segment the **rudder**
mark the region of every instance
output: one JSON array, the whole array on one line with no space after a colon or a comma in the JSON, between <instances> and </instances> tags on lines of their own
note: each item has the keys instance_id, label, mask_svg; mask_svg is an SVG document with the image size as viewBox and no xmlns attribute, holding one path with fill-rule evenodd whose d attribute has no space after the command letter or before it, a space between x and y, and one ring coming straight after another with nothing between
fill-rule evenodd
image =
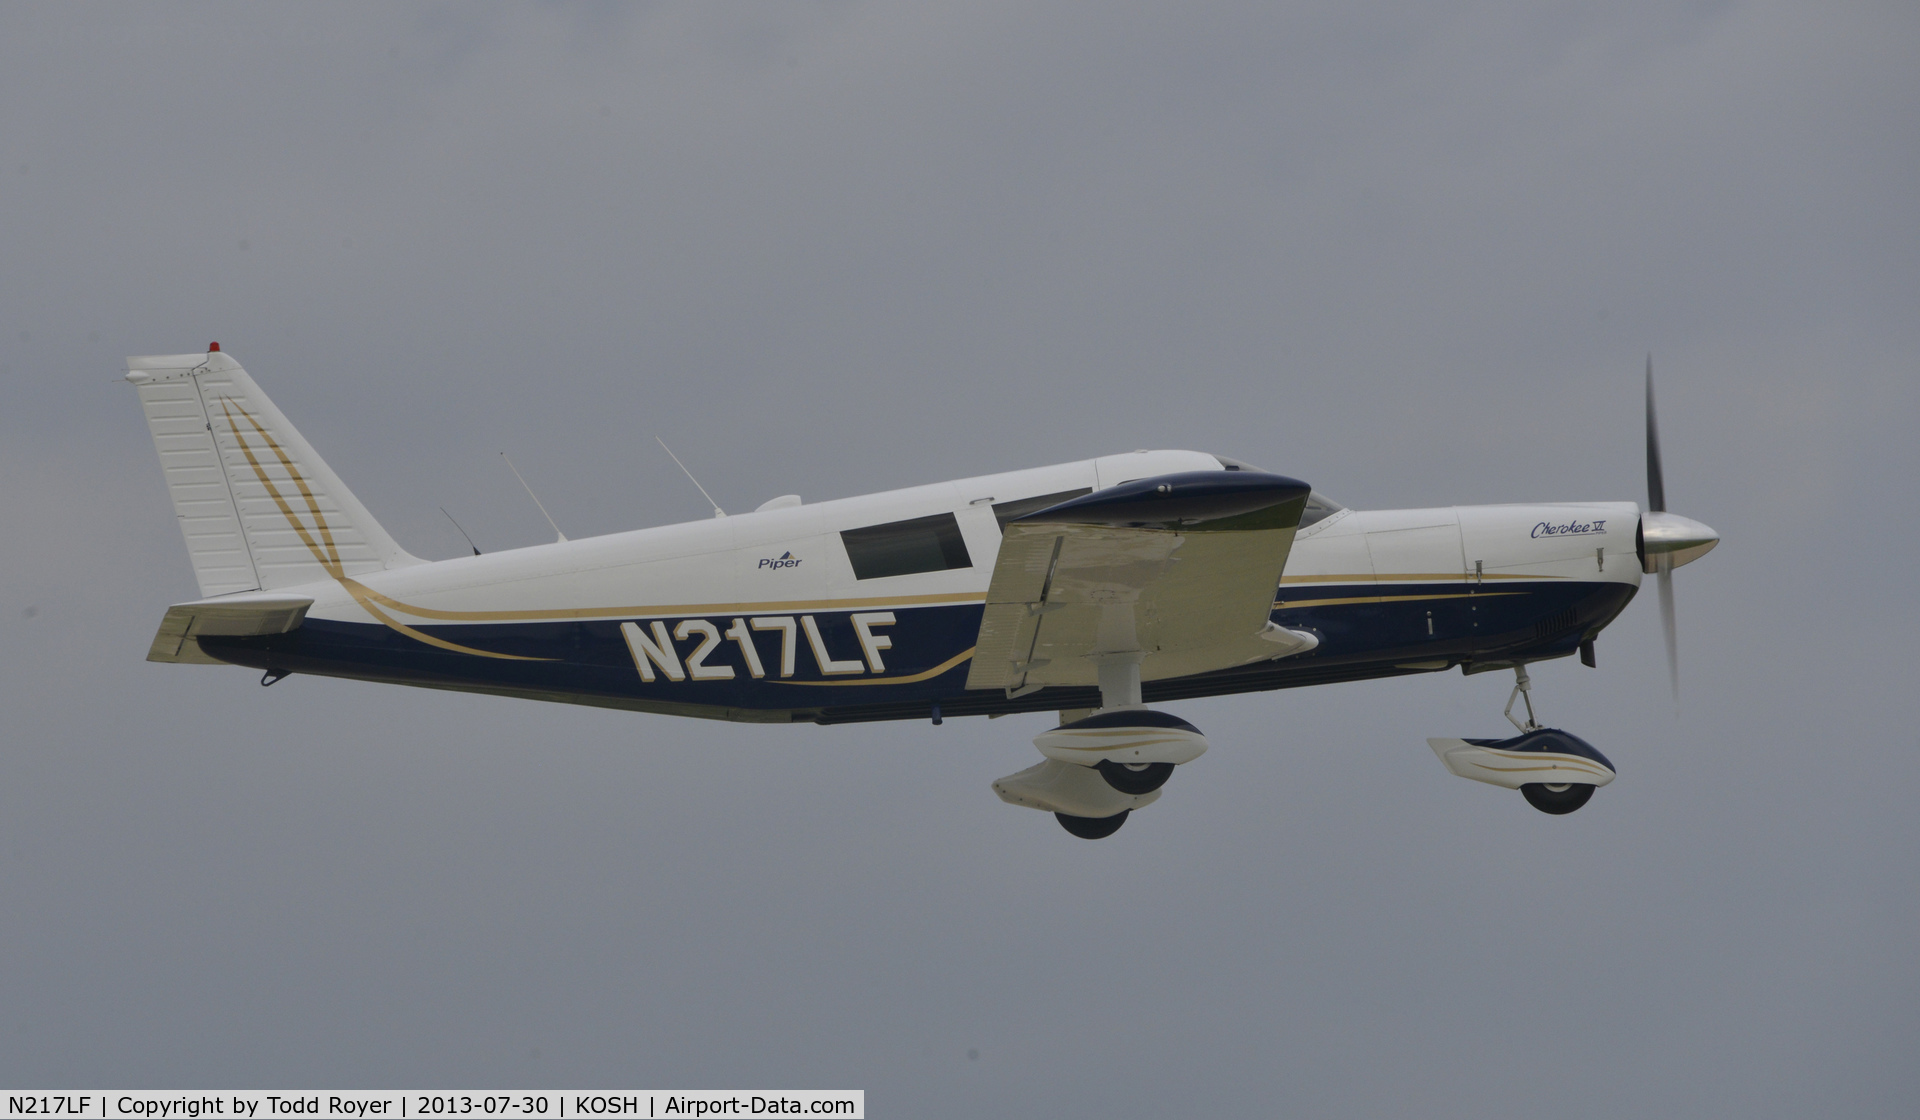
<instances>
[{"instance_id":1,"label":"rudder","mask_svg":"<svg viewBox=\"0 0 1920 1120\"><path fill-rule=\"evenodd\" d=\"M423 562L401 549L238 364L216 346L203 354L128 357L126 379L136 386L203 597L287 587Z\"/></svg>"}]
</instances>

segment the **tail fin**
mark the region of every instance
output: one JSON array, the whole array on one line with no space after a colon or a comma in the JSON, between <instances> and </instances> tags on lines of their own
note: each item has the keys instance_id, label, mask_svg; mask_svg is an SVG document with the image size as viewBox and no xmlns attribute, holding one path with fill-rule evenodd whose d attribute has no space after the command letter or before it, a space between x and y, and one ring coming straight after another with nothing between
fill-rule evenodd
<instances>
[{"instance_id":1,"label":"tail fin","mask_svg":"<svg viewBox=\"0 0 1920 1120\"><path fill-rule=\"evenodd\" d=\"M422 562L399 547L245 372L215 345L205 354L129 357L127 380L137 387L203 598L251 590L270 590Z\"/></svg>"}]
</instances>

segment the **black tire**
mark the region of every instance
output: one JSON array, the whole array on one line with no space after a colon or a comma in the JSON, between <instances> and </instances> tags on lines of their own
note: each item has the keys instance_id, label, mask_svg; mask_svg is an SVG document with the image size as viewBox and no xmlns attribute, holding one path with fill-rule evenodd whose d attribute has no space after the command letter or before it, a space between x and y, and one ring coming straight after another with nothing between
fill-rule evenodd
<instances>
[{"instance_id":1,"label":"black tire","mask_svg":"<svg viewBox=\"0 0 1920 1120\"><path fill-rule=\"evenodd\" d=\"M1541 783L1527 783L1519 787L1527 801L1539 811L1553 815L1564 815L1574 812L1586 804L1591 797L1596 787L1590 784L1569 784L1556 789Z\"/></svg>"},{"instance_id":2,"label":"black tire","mask_svg":"<svg viewBox=\"0 0 1920 1120\"><path fill-rule=\"evenodd\" d=\"M1112 816L1103 818L1089 818L1073 816L1056 812L1055 816L1063 828L1074 836L1085 839L1098 839L1107 837L1118 831L1130 814L1130 810L1124 810Z\"/></svg>"},{"instance_id":3,"label":"black tire","mask_svg":"<svg viewBox=\"0 0 1920 1120\"><path fill-rule=\"evenodd\" d=\"M1099 762L1095 768L1110 787L1123 794L1138 796L1158 790L1167 782L1174 772L1174 764L1165 762L1127 765L1109 759Z\"/></svg>"}]
</instances>

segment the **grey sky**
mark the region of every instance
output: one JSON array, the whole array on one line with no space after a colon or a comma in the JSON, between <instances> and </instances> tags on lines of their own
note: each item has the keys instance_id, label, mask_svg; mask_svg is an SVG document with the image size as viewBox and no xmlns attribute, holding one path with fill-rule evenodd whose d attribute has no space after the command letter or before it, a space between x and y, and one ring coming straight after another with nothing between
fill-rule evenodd
<instances>
[{"instance_id":1,"label":"grey sky","mask_svg":"<svg viewBox=\"0 0 1920 1120\"><path fill-rule=\"evenodd\" d=\"M1909 1116L1920 1079L1914 636L1920 332L1920 11L1897 2L1478 5L8 6L0 16L0 502L0 1079L12 1085L865 1086L875 1116L1264 1114L1498 1116ZM496 454L508 449L571 537L703 516L705 505L652 440L661 434L730 510L795 490L812 500L1154 445L1215 450L1298 476L1356 507L1643 497L1638 368L1656 354L1671 508L1717 527L1727 543L1678 577L1685 706L1671 706L1651 595L1601 636L1598 672L1562 660L1535 671L1542 714L1606 750L1622 778L1565 820L1443 773L1424 737L1499 733L1504 680L1453 675L1180 703L1216 747L1112 840L1089 844L993 797L987 782L1033 762L1037 717L821 729L730 726L295 677L266 692L244 671L142 663L154 626L194 586L121 356L196 349L215 338L242 362L406 547L429 558L462 552L443 504L491 551L548 535Z\"/></svg>"}]
</instances>

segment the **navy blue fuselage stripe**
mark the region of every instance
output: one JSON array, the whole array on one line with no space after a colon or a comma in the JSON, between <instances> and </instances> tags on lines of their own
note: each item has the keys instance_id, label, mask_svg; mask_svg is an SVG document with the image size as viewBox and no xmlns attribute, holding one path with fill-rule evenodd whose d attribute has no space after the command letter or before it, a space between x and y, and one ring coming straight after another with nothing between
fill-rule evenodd
<instances>
[{"instance_id":1,"label":"navy blue fuselage stripe","mask_svg":"<svg viewBox=\"0 0 1920 1120\"><path fill-rule=\"evenodd\" d=\"M901 713L850 718L924 718L935 701L948 714L995 709L987 694L966 692L967 660L926 676L974 646L984 607L975 603L892 609L896 622L870 630L892 642L881 654L885 671L870 670L851 612L811 611L829 660L861 663L861 672L825 676L796 613L792 677L781 678L783 632L775 629L750 632L765 677L754 679L736 642L722 639L704 660L708 666L732 668L732 680L674 680L657 668L653 682L643 682L617 620L416 626L425 633L470 647L542 660L494 660L432 647L382 625L310 619L289 634L199 639L205 652L235 664L355 678L524 694L620 707L698 708L724 712L819 713L843 709ZM1611 620L1635 593L1631 584L1579 581L1504 581L1497 585L1398 584L1286 587L1271 618L1280 625L1313 633L1322 645L1304 655L1149 686L1149 692L1201 695L1283 687L1332 672L1338 680L1401 674L1407 662L1488 660L1520 653L1536 656L1569 652L1586 632ZM683 665L703 640L698 629L672 644ZM1047 689L1037 707L1067 706L1068 689ZM730 616L694 615L724 633L734 621ZM669 638L683 618L663 619ZM650 637L653 620L635 620ZM1320 607L1315 599L1350 600ZM1362 596L1398 601L1349 601Z\"/></svg>"}]
</instances>

